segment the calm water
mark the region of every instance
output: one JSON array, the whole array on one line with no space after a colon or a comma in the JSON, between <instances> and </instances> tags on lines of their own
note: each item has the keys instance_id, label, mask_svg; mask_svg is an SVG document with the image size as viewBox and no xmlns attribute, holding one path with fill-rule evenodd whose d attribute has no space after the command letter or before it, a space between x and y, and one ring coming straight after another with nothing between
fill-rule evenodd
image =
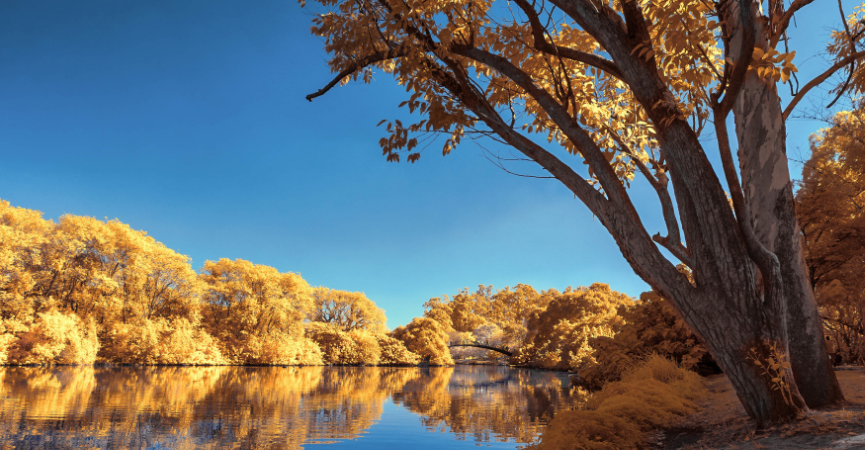
<instances>
[{"instance_id":1,"label":"calm water","mask_svg":"<svg viewBox=\"0 0 865 450\"><path fill-rule=\"evenodd\" d=\"M413 450L450 448L518 448L536 440L556 411L575 407L580 400L569 392L564 374L487 366L459 366L447 368L263 367L131 367L109 368L75 367L32 368L0 367L0 448L141 448L145 449L244 448L302 449L314 444L327 444L319 449L408 448Z\"/></svg>"}]
</instances>

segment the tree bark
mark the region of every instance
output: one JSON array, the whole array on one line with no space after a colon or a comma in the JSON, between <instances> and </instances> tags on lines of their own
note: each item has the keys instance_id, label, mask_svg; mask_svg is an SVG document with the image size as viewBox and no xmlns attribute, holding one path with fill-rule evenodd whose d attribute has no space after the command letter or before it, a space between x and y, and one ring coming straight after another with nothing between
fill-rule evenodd
<instances>
[{"instance_id":1,"label":"tree bark","mask_svg":"<svg viewBox=\"0 0 865 450\"><path fill-rule=\"evenodd\" d=\"M786 317L788 332L787 338L792 370L808 407L822 407L844 400L825 348L823 328L804 256L804 240L795 214L791 183L786 154L786 131L779 98L775 84L761 79L752 71L746 79L734 109L734 115L739 146L738 152L744 195L750 207L752 225L760 242L777 256L780 263L787 309Z\"/></svg>"}]
</instances>

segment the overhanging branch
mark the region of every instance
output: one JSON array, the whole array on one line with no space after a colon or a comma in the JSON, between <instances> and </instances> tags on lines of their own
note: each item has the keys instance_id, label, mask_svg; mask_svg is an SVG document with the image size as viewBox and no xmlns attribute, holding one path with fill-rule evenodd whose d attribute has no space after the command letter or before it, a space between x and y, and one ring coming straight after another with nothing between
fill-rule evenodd
<instances>
[{"instance_id":1,"label":"overhanging branch","mask_svg":"<svg viewBox=\"0 0 865 450\"><path fill-rule=\"evenodd\" d=\"M315 98L319 97L325 94L344 79L357 71L376 63L408 55L403 45L393 49L377 52L359 59L341 71L326 85L314 93L310 94L305 97L310 102Z\"/></svg>"}]
</instances>

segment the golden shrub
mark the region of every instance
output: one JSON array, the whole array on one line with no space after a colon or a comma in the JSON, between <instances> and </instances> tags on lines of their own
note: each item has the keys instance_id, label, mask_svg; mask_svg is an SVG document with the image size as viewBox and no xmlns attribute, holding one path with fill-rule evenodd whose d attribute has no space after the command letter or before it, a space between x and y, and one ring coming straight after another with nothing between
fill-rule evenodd
<instances>
[{"instance_id":1,"label":"golden shrub","mask_svg":"<svg viewBox=\"0 0 865 450\"><path fill-rule=\"evenodd\" d=\"M576 370L592 362L592 349L588 339L603 336L612 336L624 323L617 313L618 307L632 303L631 298L610 289L608 285L601 283L594 283L589 288L581 287L575 290L568 290L560 294L556 291L545 292L544 295L551 298L545 309L537 310L527 321L527 332L523 348L517 351L512 361L517 364L523 364L533 367L562 370Z\"/></svg>"},{"instance_id":2,"label":"golden shrub","mask_svg":"<svg viewBox=\"0 0 865 450\"><path fill-rule=\"evenodd\" d=\"M366 365L376 365L380 364L382 351L375 334L369 330L361 329L354 329L348 333L350 338L356 343L356 356L351 364Z\"/></svg>"},{"instance_id":3,"label":"golden shrub","mask_svg":"<svg viewBox=\"0 0 865 450\"><path fill-rule=\"evenodd\" d=\"M264 365L320 365L324 364L323 354L319 346L312 340L301 335L281 333L272 333L261 337L253 335L248 337L238 349L237 363L243 364Z\"/></svg>"},{"instance_id":4,"label":"golden shrub","mask_svg":"<svg viewBox=\"0 0 865 450\"><path fill-rule=\"evenodd\" d=\"M388 366L397 365L417 365L420 361L420 356L408 350L402 341L386 335L379 334L375 336L379 346L381 355L379 365L384 365Z\"/></svg>"},{"instance_id":5,"label":"golden shrub","mask_svg":"<svg viewBox=\"0 0 865 450\"><path fill-rule=\"evenodd\" d=\"M91 322L86 324L77 316L54 310L38 314L38 318L29 330L17 334L17 339L11 342L6 351L8 364L91 364L95 362L99 346L95 325ZM7 336L6 341L12 341Z\"/></svg>"},{"instance_id":6,"label":"golden shrub","mask_svg":"<svg viewBox=\"0 0 865 450\"><path fill-rule=\"evenodd\" d=\"M314 322L306 327L306 335L319 346L322 352L322 356L324 364L339 365L356 365L364 363L361 356L362 349L356 340L348 333L341 330L334 325L318 322ZM377 360L372 364L377 364Z\"/></svg>"},{"instance_id":7,"label":"golden shrub","mask_svg":"<svg viewBox=\"0 0 865 450\"><path fill-rule=\"evenodd\" d=\"M591 355L580 368L579 373L583 384L597 389L606 382L619 380L623 373L649 355L655 353L675 361L687 369L695 369L698 362L714 363L705 347L667 301L652 291L641 294L640 300L632 305L624 305L619 308L618 314L625 322L615 335L605 335L593 336L588 339L588 345L592 348Z\"/></svg>"},{"instance_id":8,"label":"golden shrub","mask_svg":"<svg viewBox=\"0 0 865 450\"><path fill-rule=\"evenodd\" d=\"M646 433L652 429L674 425L698 408L695 401L706 393L706 388L698 375L683 368L674 362L655 354L650 356L639 365L623 374L621 381L607 383L602 390L591 396L584 410L559 413L550 423L539 444L531 448L538 450L593 449L626 450L645 447Z\"/></svg>"},{"instance_id":9,"label":"golden shrub","mask_svg":"<svg viewBox=\"0 0 865 450\"><path fill-rule=\"evenodd\" d=\"M103 361L122 364L201 365L220 365L229 363L220 350L217 341L204 330L183 318L171 321L162 318L154 320L143 319L129 324L116 324L106 333L105 343L99 356Z\"/></svg>"},{"instance_id":10,"label":"golden shrub","mask_svg":"<svg viewBox=\"0 0 865 450\"><path fill-rule=\"evenodd\" d=\"M446 330L438 321L425 317L413 319L408 325L399 327L390 334L404 343L406 348L428 361L433 365L450 365L454 364L448 345L448 335Z\"/></svg>"}]
</instances>

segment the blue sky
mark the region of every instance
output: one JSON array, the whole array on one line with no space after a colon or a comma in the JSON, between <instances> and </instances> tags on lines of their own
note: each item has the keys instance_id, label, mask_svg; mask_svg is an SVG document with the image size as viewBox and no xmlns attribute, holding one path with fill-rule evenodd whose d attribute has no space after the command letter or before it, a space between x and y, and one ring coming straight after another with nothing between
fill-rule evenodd
<instances>
[{"instance_id":1,"label":"blue sky","mask_svg":"<svg viewBox=\"0 0 865 450\"><path fill-rule=\"evenodd\" d=\"M573 195L555 181L521 178L507 174L484 159L479 148L469 142L445 158L433 148L415 164L385 162L377 143L384 130L375 126L380 120L405 117L397 105L406 97L403 89L381 74L372 85L350 84L310 103L303 98L330 80L322 41L308 33L312 11L290 0L245 2L175 1L129 1L19 2L0 0L0 197L14 205L40 210L50 219L69 214L120 219L193 259L194 268L217 258L240 258L301 274L310 284L363 292L387 311L389 327L403 324L422 313L422 304L430 298L487 283L500 287L526 282L538 289L585 285L598 281L634 296L649 288L630 269L610 236ZM820 55L831 28L840 25L835 2L824 2L802 14L792 35L803 82L828 65ZM805 155L808 137L821 124L793 118L788 124L790 156ZM655 199L647 189L637 189L633 193L651 233L663 230ZM809 99L819 101L824 91L816 91ZM795 178L801 169L792 165Z\"/></svg>"}]
</instances>

